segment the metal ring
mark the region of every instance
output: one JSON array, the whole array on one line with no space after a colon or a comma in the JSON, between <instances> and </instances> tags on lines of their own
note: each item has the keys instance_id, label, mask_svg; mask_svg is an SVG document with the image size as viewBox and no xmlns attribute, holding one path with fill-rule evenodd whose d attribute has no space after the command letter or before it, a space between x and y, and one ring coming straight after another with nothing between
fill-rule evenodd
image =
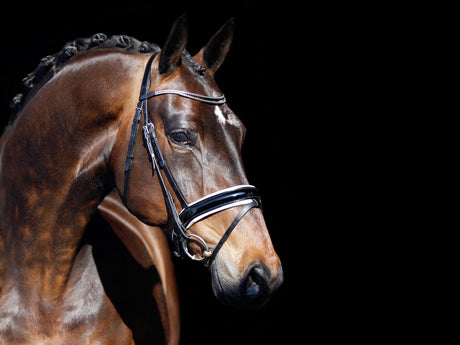
<instances>
[{"instance_id":1,"label":"metal ring","mask_svg":"<svg viewBox=\"0 0 460 345\"><path fill-rule=\"evenodd\" d=\"M192 260L200 262L205 260L210 256L212 252L209 248L206 243L201 237L194 234L189 233L187 238L183 241L182 242L182 247L187 256ZM202 253L203 253L203 257L199 258L194 253L193 255L189 252L188 248L188 244L192 237L195 242L199 242L203 249ZM206 254L205 256L204 254L205 252Z\"/></svg>"}]
</instances>

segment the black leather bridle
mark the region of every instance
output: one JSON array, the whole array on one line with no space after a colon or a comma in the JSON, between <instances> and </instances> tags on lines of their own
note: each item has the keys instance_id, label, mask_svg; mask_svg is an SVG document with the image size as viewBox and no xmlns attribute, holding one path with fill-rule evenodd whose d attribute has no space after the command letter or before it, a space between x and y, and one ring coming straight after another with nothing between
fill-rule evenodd
<instances>
[{"instance_id":1,"label":"black leather bridle","mask_svg":"<svg viewBox=\"0 0 460 345\"><path fill-rule=\"evenodd\" d=\"M241 219L253 208L261 208L261 198L256 188L250 185L240 185L224 189L205 196L189 204L185 200L167 166L162 154L156 134L155 127L148 114L147 102L150 98L166 94L172 94L215 106L223 105L226 101L224 96L214 97L202 95L180 90L160 90L148 93L150 86L150 79L151 67L153 60L158 53L150 57L146 66L141 87L140 95L133 121L125 168L125 177L123 199L125 204L129 209L129 186L131 167L134 156L134 151L141 115L144 114L144 140L152 165L152 174L157 173L168 213L173 225L171 239L174 245L174 255L181 257L186 256L195 261L206 261L210 265L225 242ZM192 225L212 215L235 206L244 206L214 248L209 247L203 238L187 231ZM182 211L178 213L173 199L159 170L162 170L182 207ZM202 256L198 257L189 252L189 243L194 243L202 248Z\"/></svg>"}]
</instances>

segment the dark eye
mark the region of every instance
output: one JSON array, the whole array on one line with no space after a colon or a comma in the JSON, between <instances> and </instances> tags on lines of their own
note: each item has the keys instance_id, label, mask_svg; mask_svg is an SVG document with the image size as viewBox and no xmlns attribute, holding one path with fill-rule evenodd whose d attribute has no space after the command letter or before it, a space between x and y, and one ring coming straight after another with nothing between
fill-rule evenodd
<instances>
[{"instance_id":1,"label":"dark eye","mask_svg":"<svg viewBox=\"0 0 460 345\"><path fill-rule=\"evenodd\" d=\"M187 145L191 143L190 139L186 132L180 131L178 132L174 132L170 134L170 138L172 142L178 145Z\"/></svg>"}]
</instances>

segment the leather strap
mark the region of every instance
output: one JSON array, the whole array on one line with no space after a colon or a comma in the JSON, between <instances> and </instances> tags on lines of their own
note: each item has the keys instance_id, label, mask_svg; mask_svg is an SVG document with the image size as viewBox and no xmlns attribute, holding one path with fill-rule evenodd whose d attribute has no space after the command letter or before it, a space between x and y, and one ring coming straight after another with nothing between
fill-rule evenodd
<instances>
[{"instance_id":1,"label":"leather strap","mask_svg":"<svg viewBox=\"0 0 460 345\"><path fill-rule=\"evenodd\" d=\"M190 228L195 223L223 210L240 205L245 205L251 202L251 200L256 200L261 205L261 198L256 188L250 185L240 185L221 190L206 196L186 206L179 214L180 218L186 229Z\"/></svg>"},{"instance_id":2,"label":"leather strap","mask_svg":"<svg viewBox=\"0 0 460 345\"><path fill-rule=\"evenodd\" d=\"M145 95L141 95L139 99L142 100L161 95L168 94L173 94L177 95L204 103L212 105L223 105L226 101L225 97L224 95L216 97L212 97L193 93L185 91L169 89L160 90L149 93Z\"/></svg>"},{"instance_id":3,"label":"leather strap","mask_svg":"<svg viewBox=\"0 0 460 345\"><path fill-rule=\"evenodd\" d=\"M131 169L132 162L134 158L134 151L139 128L140 120L142 114L143 102L139 100L133 121L128 148L127 158L125 165L125 176L123 196L123 202L129 207L128 201L129 189L129 183L130 179ZM154 59L159 53L159 51L151 56L148 61L144 72L143 79L140 91L141 95L147 93L150 86L150 72L152 63Z\"/></svg>"},{"instance_id":4,"label":"leather strap","mask_svg":"<svg viewBox=\"0 0 460 345\"><path fill-rule=\"evenodd\" d=\"M215 258L217 254L232 232L240 221L252 208L256 207L260 207L260 202L256 200L252 200L248 205L243 208L240 212L226 231L216 246L213 250L211 255L208 260L207 265L211 265Z\"/></svg>"}]
</instances>

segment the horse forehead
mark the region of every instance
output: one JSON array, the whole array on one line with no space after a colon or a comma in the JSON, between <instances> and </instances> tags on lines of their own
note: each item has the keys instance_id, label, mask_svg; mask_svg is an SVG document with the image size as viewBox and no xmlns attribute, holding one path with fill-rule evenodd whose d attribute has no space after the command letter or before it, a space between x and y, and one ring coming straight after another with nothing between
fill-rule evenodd
<instances>
[{"instance_id":1,"label":"horse forehead","mask_svg":"<svg viewBox=\"0 0 460 345\"><path fill-rule=\"evenodd\" d=\"M169 83L163 87L166 88L184 90L203 95L215 97L221 96L222 94L214 80L205 77L197 78L196 73L191 70L189 66L181 66L177 75L168 82ZM216 106L205 105L205 107L212 107L213 109L205 111L206 114L210 113L210 115L204 115L207 120L211 120L209 116L213 117L217 120L216 123L225 129L229 126L236 128L240 131L244 131L244 127L241 121L226 104L222 105L214 105ZM193 108L192 113L201 114L200 118L203 117L203 108ZM190 101L199 107L201 104L194 103L196 101ZM184 102L182 98L179 102Z\"/></svg>"},{"instance_id":2,"label":"horse forehead","mask_svg":"<svg viewBox=\"0 0 460 345\"><path fill-rule=\"evenodd\" d=\"M229 125L235 127L239 127L241 126L241 122L237 117L232 111L228 111L222 112L221 108L219 106L215 106L214 111L214 113L217 119L218 123L224 126L228 124Z\"/></svg>"}]
</instances>

